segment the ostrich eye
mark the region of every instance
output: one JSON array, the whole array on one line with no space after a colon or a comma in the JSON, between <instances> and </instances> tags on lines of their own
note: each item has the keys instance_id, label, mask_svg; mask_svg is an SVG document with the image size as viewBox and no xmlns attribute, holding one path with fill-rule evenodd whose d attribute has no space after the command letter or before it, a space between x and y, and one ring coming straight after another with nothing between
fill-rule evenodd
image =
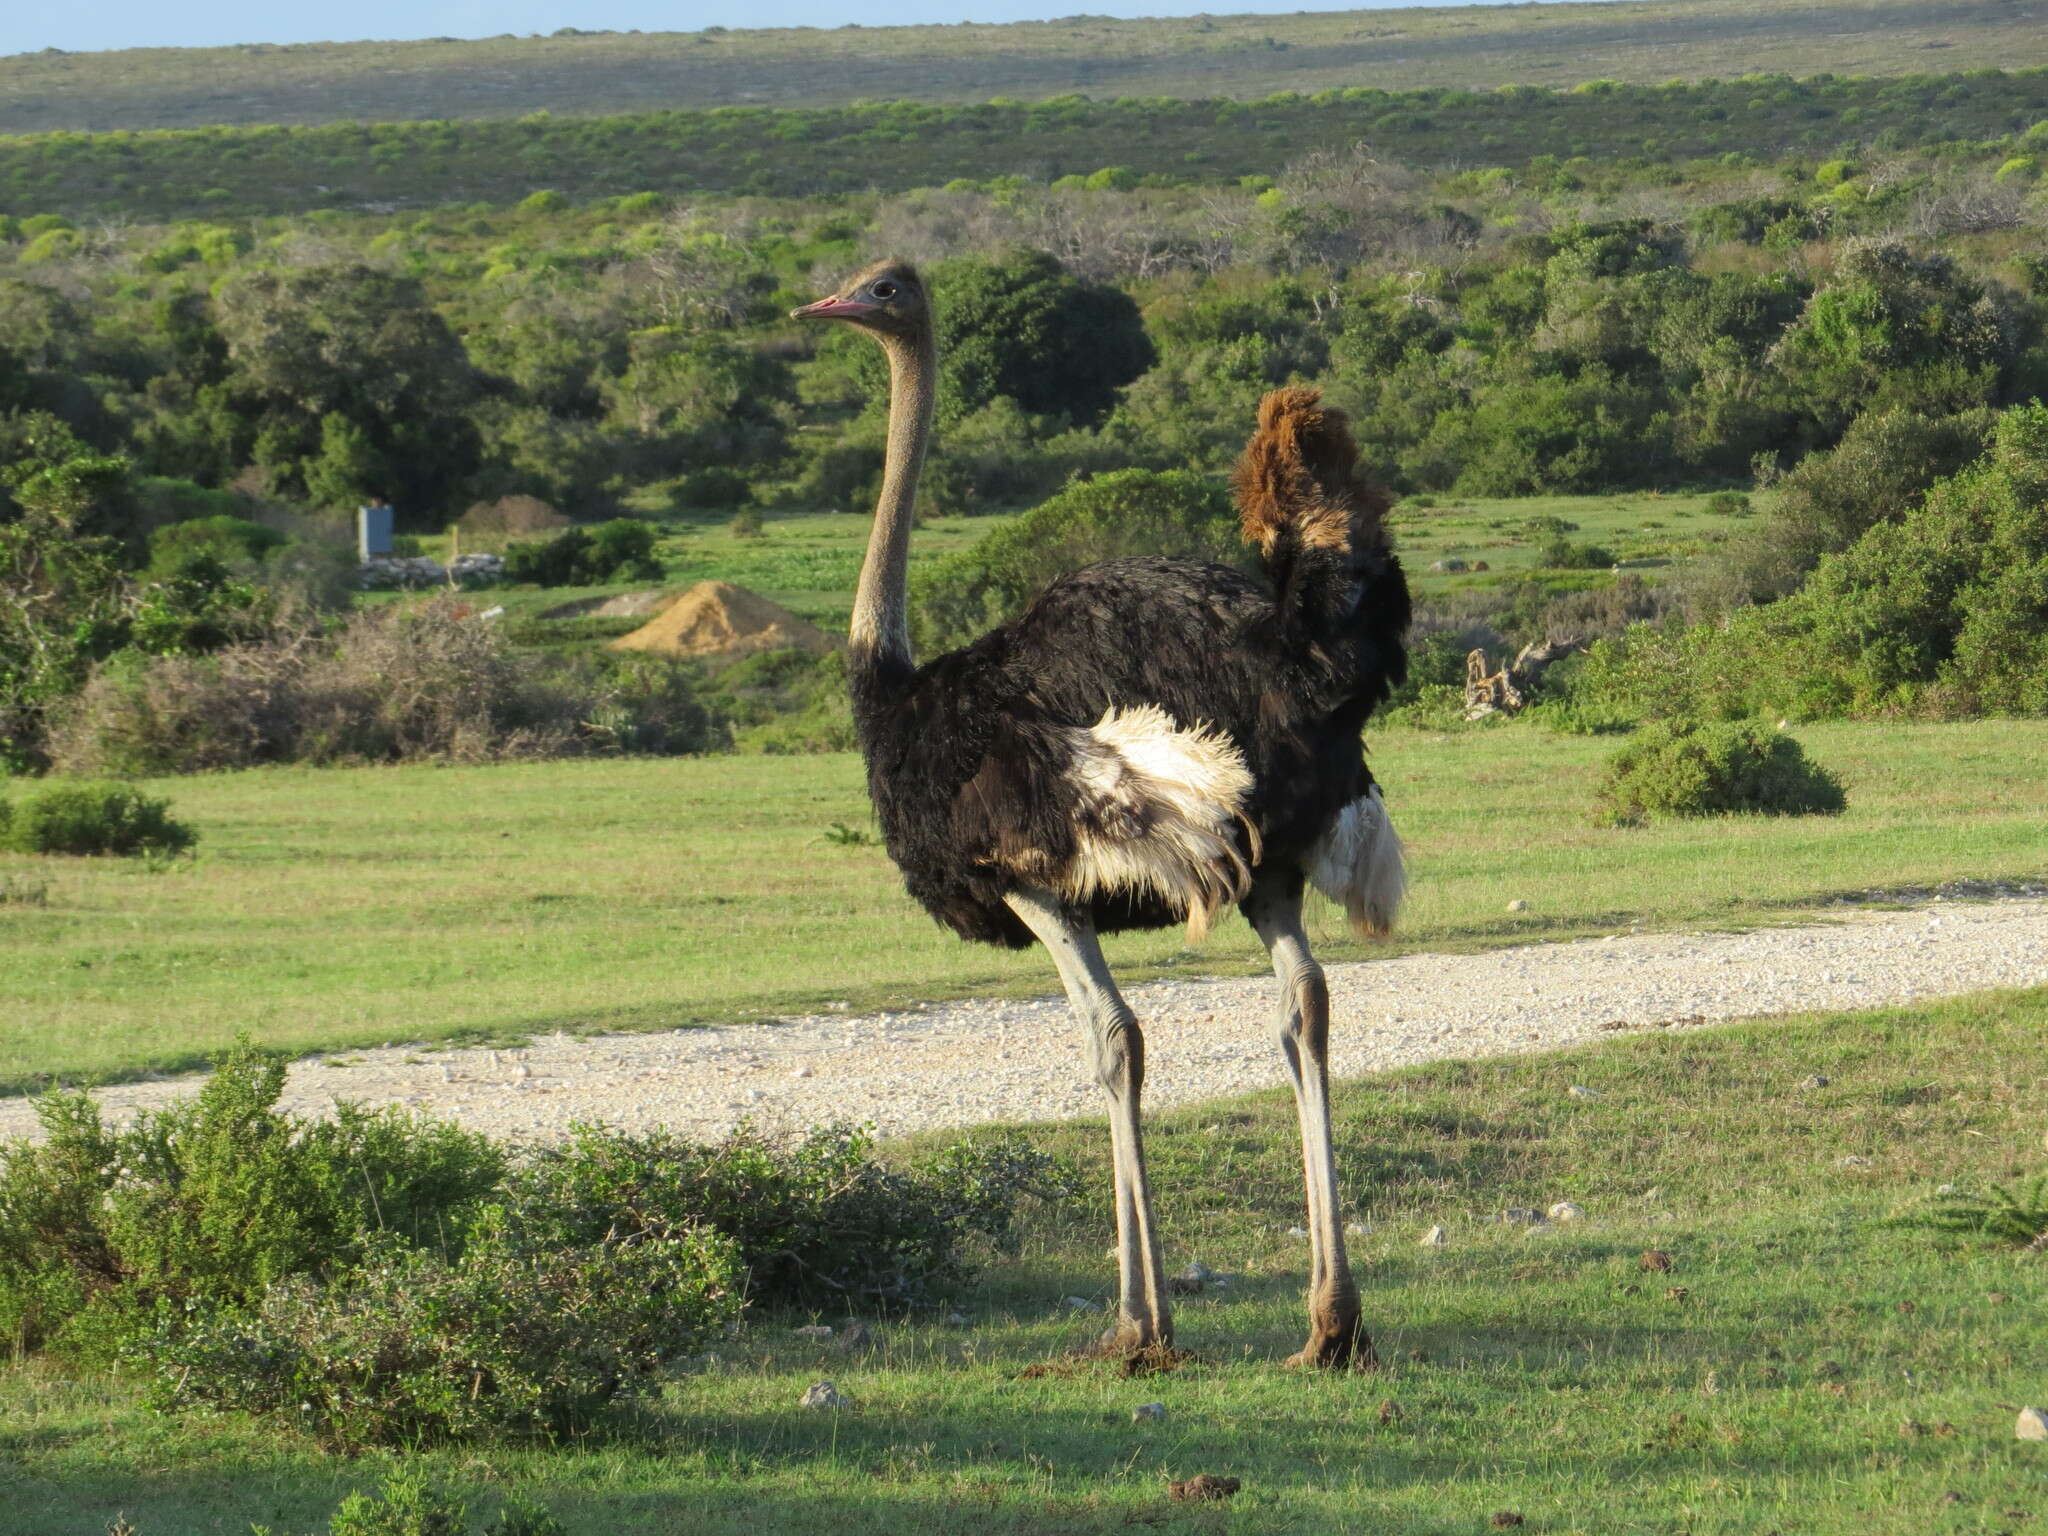
<instances>
[{"instance_id":1,"label":"ostrich eye","mask_svg":"<svg viewBox=\"0 0 2048 1536\"><path fill-rule=\"evenodd\" d=\"M874 284L871 290L875 297L885 301L894 298L898 291L897 285L887 280Z\"/></svg>"}]
</instances>

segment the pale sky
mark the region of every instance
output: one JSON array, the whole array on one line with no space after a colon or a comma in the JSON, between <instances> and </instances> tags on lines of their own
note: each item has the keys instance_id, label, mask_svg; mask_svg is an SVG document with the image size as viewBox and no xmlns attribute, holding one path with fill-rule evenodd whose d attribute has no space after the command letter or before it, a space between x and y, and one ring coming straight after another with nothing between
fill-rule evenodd
<instances>
[{"instance_id":1,"label":"pale sky","mask_svg":"<svg viewBox=\"0 0 2048 1536\"><path fill-rule=\"evenodd\" d=\"M596 30L690 31L713 25L735 27L882 25L1047 19L1083 12L1123 17L1171 15L1296 12L1303 0L895 0L878 6L870 0L701 0L689 6L650 0L357 0L345 6L278 6L274 0L191 0L169 5L160 0L79 0L65 5L43 0L0 0L0 55L55 48L89 51L148 46L211 46L237 43L465 37L551 32L566 25ZM1405 0L1325 0L1320 9L1400 9ZM1475 4L1486 0L1435 0L1435 4Z\"/></svg>"}]
</instances>

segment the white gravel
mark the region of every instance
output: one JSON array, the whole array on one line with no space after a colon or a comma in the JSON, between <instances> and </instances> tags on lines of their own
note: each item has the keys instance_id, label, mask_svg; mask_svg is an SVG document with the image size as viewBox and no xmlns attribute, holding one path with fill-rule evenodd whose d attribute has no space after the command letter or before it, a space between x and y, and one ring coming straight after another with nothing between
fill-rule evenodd
<instances>
[{"instance_id":1,"label":"white gravel","mask_svg":"<svg viewBox=\"0 0 2048 1536\"><path fill-rule=\"evenodd\" d=\"M1086 1071L1082 1039L1060 998L969 1002L862 1016L833 1012L777 1022L640 1033L547 1037L517 1051L385 1049L298 1061L291 1069L282 1107L305 1116L323 1113L338 1099L409 1105L509 1139L555 1139L580 1120L715 1136L747 1117L768 1129L797 1129L832 1120L872 1121L884 1134L1005 1119L1054 1119L1101 1113L1101 1095ZM1992 988L2048 984L2048 899L1962 903L1938 900L1916 910L1849 913L1833 920L1737 933L1658 933L1513 948L1470 956L1420 955L1331 967L1333 1071L1344 1076L1445 1057L1473 1058L1569 1046L1623 1026L1698 1025L1796 1010L1867 1008ZM1262 978L1158 981L1129 991L1147 1035L1147 1105L1157 1107L1273 1086L1284 1080L1271 1034L1276 986ZM109 1087L98 1093L113 1119L196 1091L197 1076ZM0 1101L0 1136L33 1132L31 1105L21 1098Z\"/></svg>"}]
</instances>

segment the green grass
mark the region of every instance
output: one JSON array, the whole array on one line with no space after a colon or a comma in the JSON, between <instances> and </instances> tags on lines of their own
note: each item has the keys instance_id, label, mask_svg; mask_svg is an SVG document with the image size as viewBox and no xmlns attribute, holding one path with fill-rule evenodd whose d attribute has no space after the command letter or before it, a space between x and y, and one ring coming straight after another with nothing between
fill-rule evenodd
<instances>
[{"instance_id":1,"label":"green grass","mask_svg":"<svg viewBox=\"0 0 2048 1536\"><path fill-rule=\"evenodd\" d=\"M830 843L831 824L871 825L859 761L836 755L343 770L264 770L148 783L201 835L197 860L154 873L132 861L0 860L0 877L47 881L44 905L0 905L0 1083L194 1066L240 1033L293 1051L593 1028L651 1028L791 1012L843 1000L857 1007L968 994L1053 990L1043 957L963 945L910 905L882 849ZM1963 725L1830 725L1799 731L1811 755L1843 778L1851 807L1841 818L1706 820L1630 831L1591 826L1595 782L1614 743L1513 727L1440 736L1393 730L1374 735L1374 762L1411 850L1415 886L1400 935L1407 947L1477 947L1646 926L1767 922L1835 891L2048 873L2048 723L1995 721ZM1174 932L1120 936L1109 950L1125 976L1262 969L1250 934L1234 916L1196 953ZM1326 914L1326 956L1363 953Z\"/></svg>"},{"instance_id":2,"label":"green grass","mask_svg":"<svg viewBox=\"0 0 2048 1536\"><path fill-rule=\"evenodd\" d=\"M1085 91L1095 96L1259 97L1276 91L1355 87L1570 85L1598 77L1641 82L1765 72L1891 75L2042 63L2048 51L2028 8L1986 0L1791 0L1653 0L1649 3L1520 5L1125 20L1083 15L1043 23L589 35L577 36L23 54L0 60L0 132L520 116L537 111L577 114L728 104L809 105L895 98L955 102Z\"/></svg>"},{"instance_id":3,"label":"green grass","mask_svg":"<svg viewBox=\"0 0 2048 1536\"><path fill-rule=\"evenodd\" d=\"M1442 1063L1350 1084L1337 1095L1337 1146L1352 1213L1375 1230L1354 1245L1384 1369L1373 1375L1304 1378L1278 1368L1299 1339L1305 1252L1280 1229L1302 1219L1291 1106L1278 1092L1158 1117L1150 1135L1170 1266L1198 1258L1238 1281L1179 1305L1180 1340L1200 1358L1175 1374L1126 1381L1104 1366L1027 1375L1088 1333L1061 1298L1106 1294L1107 1191L1032 1227L1023 1250L959 1300L972 1326L884 1323L876 1348L850 1357L790 1335L797 1318L762 1317L605 1438L557 1448L487 1443L417 1458L483 1515L516 1487L548 1503L570 1532L743 1536L818 1528L859 1536L1075 1536L1131 1530L1475 1536L1502 1510L1547 1536L1838 1536L2026 1532L2048 1517L2048 1451L2012 1438L2017 1405L2043 1401L2048 1272L2037 1258L1883 1223L1945 1182L2001 1179L2040 1165L2040 1106L2048 1092L2048 992L2032 990L1879 1013L1809 1016L1514 1060ZM379 1481L391 1459L325 1457L287 1433L242 1421L153 1418L121 1381L29 1365L0 1377L1 1532L101 1532L123 1511L142 1536L321 1527L339 1496ZM1533 1237L1488 1221L1500 1209L1568 1198L1587 1208L1584 1224ZM1228 1507L1171 1506L1165 1483L1200 1471L1240 1477L1244 1489ZM1100 1122L1037 1128L1033 1139L1105 1169ZM852 1412L806 1414L796 1398L822 1376L853 1396ZM1131 1424L1131 1406L1161 1400L1164 1422ZM1450 1245L1426 1252L1414 1238L1440 1221ZM1673 1257L1668 1275L1638 1268L1651 1247Z\"/></svg>"},{"instance_id":4,"label":"green grass","mask_svg":"<svg viewBox=\"0 0 2048 1536\"><path fill-rule=\"evenodd\" d=\"M1597 496L1545 496L1508 499L1458 498L1445 493L1435 495L1429 508L1400 504L1392 520L1404 566L1416 595L1425 601L1450 592L1485 589L1511 578L1543 571L1537 556L1553 534L1530 527L1535 519L1554 518L1577 527L1563 535L1575 545L1599 545L1612 551L1620 564L1655 583L1668 568L1697 556L1743 521L1706 510L1707 493L1642 492ZM1488 571L1436 572L1430 566L1451 557L1488 564ZM1578 580L1604 584L1607 576L1573 573Z\"/></svg>"}]
</instances>

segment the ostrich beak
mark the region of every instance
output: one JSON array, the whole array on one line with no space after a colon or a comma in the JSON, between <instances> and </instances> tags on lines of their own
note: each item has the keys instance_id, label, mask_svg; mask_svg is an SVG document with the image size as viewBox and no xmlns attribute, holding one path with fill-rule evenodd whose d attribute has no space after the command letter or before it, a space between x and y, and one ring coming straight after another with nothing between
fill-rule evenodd
<instances>
[{"instance_id":1,"label":"ostrich beak","mask_svg":"<svg viewBox=\"0 0 2048 1536\"><path fill-rule=\"evenodd\" d=\"M857 300L828 297L790 311L790 318L799 319L857 318L874 312L881 306Z\"/></svg>"}]
</instances>

